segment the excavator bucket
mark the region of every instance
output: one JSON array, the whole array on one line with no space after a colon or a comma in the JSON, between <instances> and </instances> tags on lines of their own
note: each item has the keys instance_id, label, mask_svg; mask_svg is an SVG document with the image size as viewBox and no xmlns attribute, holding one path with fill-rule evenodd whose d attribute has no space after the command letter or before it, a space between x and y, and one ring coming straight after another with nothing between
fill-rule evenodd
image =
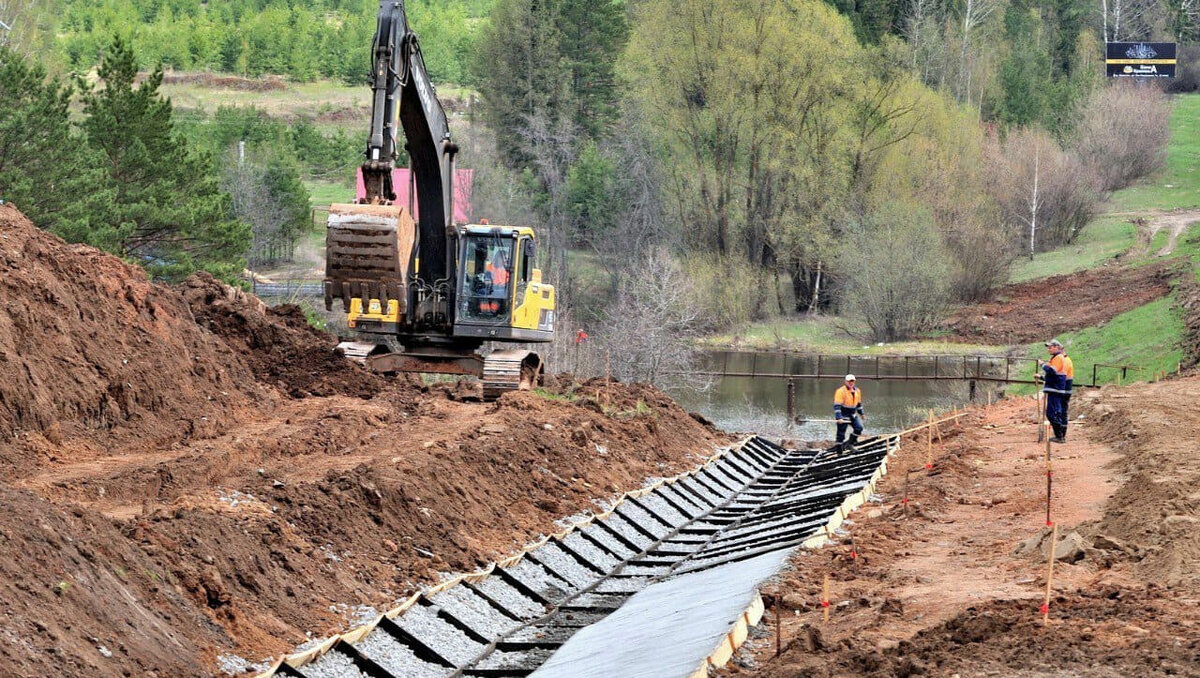
<instances>
[{"instance_id":1,"label":"excavator bucket","mask_svg":"<svg viewBox=\"0 0 1200 678\"><path fill-rule=\"evenodd\" d=\"M352 299L361 299L363 309L374 299L386 310L390 300L397 301L401 315L406 311L406 282L416 230L413 219L406 209L400 206L377 205L335 204L330 207L327 229L324 292L326 310L332 310L334 299L341 299L343 311L350 312Z\"/></svg>"}]
</instances>

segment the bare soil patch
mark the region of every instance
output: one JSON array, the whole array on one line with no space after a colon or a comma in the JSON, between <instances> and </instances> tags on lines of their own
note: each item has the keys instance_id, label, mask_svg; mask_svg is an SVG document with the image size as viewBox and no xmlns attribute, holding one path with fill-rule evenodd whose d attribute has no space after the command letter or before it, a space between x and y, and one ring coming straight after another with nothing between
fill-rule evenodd
<instances>
[{"instance_id":1,"label":"bare soil patch","mask_svg":"<svg viewBox=\"0 0 1200 678\"><path fill-rule=\"evenodd\" d=\"M1017 344L1046 339L1060 333L1101 324L1116 316L1167 295L1178 267L1176 262L1164 260L1139 267L1111 266L1006 286L997 291L994 300L961 308L945 321L944 328L950 331L949 341L986 344Z\"/></svg>"}]
</instances>

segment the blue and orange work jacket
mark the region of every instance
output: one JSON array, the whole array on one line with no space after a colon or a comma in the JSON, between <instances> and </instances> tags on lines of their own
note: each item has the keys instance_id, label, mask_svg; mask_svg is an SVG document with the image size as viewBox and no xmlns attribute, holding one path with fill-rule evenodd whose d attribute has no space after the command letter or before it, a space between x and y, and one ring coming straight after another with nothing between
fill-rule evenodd
<instances>
[{"instance_id":1,"label":"blue and orange work jacket","mask_svg":"<svg viewBox=\"0 0 1200 678\"><path fill-rule=\"evenodd\" d=\"M1071 395L1073 389L1074 369L1072 360L1063 353L1055 354L1048 362L1043 364L1044 380L1043 392L1067 395Z\"/></svg>"},{"instance_id":2,"label":"blue and orange work jacket","mask_svg":"<svg viewBox=\"0 0 1200 678\"><path fill-rule=\"evenodd\" d=\"M836 419L849 419L856 414L861 416L864 412L862 404L862 391L856 387L848 388L844 385L837 389L834 398L834 413Z\"/></svg>"}]
</instances>

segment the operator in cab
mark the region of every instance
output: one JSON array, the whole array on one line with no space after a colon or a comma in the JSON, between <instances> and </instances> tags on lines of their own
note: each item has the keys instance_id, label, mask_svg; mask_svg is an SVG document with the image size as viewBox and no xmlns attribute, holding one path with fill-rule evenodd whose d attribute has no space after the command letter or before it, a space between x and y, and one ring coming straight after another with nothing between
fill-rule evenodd
<instances>
[{"instance_id":1,"label":"operator in cab","mask_svg":"<svg viewBox=\"0 0 1200 678\"><path fill-rule=\"evenodd\" d=\"M836 390L834 397L834 417L837 424L836 442L840 447L846 439L847 427L852 428L848 443L851 447L856 443L864 428L865 415L862 402L862 391L857 388L855 375L847 373L843 385Z\"/></svg>"}]
</instances>

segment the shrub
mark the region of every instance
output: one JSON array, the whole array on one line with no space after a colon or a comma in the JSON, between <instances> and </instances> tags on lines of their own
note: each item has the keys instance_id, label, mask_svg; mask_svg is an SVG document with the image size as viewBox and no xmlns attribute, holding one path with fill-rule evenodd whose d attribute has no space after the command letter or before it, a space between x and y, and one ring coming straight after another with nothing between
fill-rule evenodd
<instances>
[{"instance_id":1,"label":"shrub","mask_svg":"<svg viewBox=\"0 0 1200 678\"><path fill-rule=\"evenodd\" d=\"M1099 180L1099 188L1105 192L1123 188L1161 168L1165 162L1169 128L1169 107L1165 95L1156 88L1136 87L1136 83L1114 82L1093 92L1086 105L1082 122L1078 129L1077 154Z\"/></svg>"}]
</instances>

